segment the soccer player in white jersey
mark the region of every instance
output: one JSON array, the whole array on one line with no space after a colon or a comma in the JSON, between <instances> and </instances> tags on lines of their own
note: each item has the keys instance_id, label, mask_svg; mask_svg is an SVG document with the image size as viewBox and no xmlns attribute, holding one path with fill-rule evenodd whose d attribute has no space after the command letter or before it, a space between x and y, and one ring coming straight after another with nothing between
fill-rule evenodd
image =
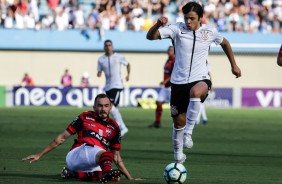
<instances>
[{"instance_id":1,"label":"soccer player in white jersey","mask_svg":"<svg viewBox=\"0 0 282 184\"><path fill-rule=\"evenodd\" d=\"M126 66L127 70L126 81L129 81L130 69L130 65L128 61L122 55L117 53L113 51L113 45L111 40L106 40L104 43L104 48L105 54L99 57L98 62L97 71L97 76L101 78L102 72L104 72L106 79L106 84L104 88L104 89L106 93L110 98L112 103L112 108L111 113L113 117L117 122L118 123L121 130L121 136L122 136L128 132L128 128L127 128L117 107L118 107L119 102L120 98L120 93L123 89L124 88L123 81L121 75L121 65L122 65Z\"/></svg>"},{"instance_id":2,"label":"soccer player in white jersey","mask_svg":"<svg viewBox=\"0 0 282 184\"><path fill-rule=\"evenodd\" d=\"M182 9L184 17L184 23L180 22L165 26L168 21L167 17L160 17L154 25L150 29L147 34L147 39L151 40L162 39L171 39L175 47L175 52L176 58L171 78L171 113L174 123L172 136L174 149L174 160L178 163L183 163L187 157L183 152L183 146L191 148L193 146L192 133L199 111L200 103L204 101L208 94L208 92L211 87L211 83L209 75L208 75L207 60L210 45L213 43L220 44L228 58L231 65L231 71L237 78L241 76L241 70L237 65L230 44L215 28L207 26L201 25L201 20L203 16L203 9L201 5L195 2L188 2Z\"/></svg>"}]
</instances>

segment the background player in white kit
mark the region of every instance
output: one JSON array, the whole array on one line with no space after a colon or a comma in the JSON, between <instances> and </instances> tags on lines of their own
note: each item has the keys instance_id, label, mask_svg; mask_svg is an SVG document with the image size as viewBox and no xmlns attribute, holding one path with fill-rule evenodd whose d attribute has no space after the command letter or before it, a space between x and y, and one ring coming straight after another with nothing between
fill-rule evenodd
<instances>
[{"instance_id":1,"label":"background player in white kit","mask_svg":"<svg viewBox=\"0 0 282 184\"><path fill-rule=\"evenodd\" d=\"M205 124L209 123L208 122L208 119L205 106L205 103L204 102L200 104L200 108L196 123L196 124L200 124L202 118L202 123ZM211 80L211 68L210 61L207 61L208 72L210 77ZM210 94L211 90L211 88L209 92Z\"/></svg>"},{"instance_id":2,"label":"background player in white kit","mask_svg":"<svg viewBox=\"0 0 282 184\"><path fill-rule=\"evenodd\" d=\"M188 2L182 9L184 17L184 23L180 22L166 26L165 26L168 21L167 17L161 17L158 19L156 24L151 27L147 34L147 39L151 40L162 39L171 39L175 47L175 52L176 58L171 78L171 113L174 125L173 132L174 160L178 163L183 163L187 157L183 152L183 146L190 148L193 146L192 133L199 111L200 105L206 98L211 87L211 83L206 64L210 45L213 43L220 44L228 58L231 65L231 71L237 78L241 76L241 69L237 66L232 49L228 41L220 35L220 34L215 28L201 25L201 20L203 16L203 9L201 5L195 2Z\"/></svg>"},{"instance_id":3,"label":"background player in white kit","mask_svg":"<svg viewBox=\"0 0 282 184\"><path fill-rule=\"evenodd\" d=\"M124 88L123 81L121 75L121 65L122 65L126 66L127 70L126 81L130 80L129 79L130 71L130 65L128 61L120 54L114 52L113 49L113 45L111 40L107 40L104 42L104 46L105 54L99 57L98 62L97 71L97 76L101 78L102 72L104 72L106 79L106 84L104 88L104 89L106 93L110 98L112 103L112 108L111 113L113 117L117 122L118 123L121 130L121 136L122 136L128 132L128 128L127 128L119 111L117 107L118 107L119 102L120 98L120 93L123 89Z\"/></svg>"}]
</instances>

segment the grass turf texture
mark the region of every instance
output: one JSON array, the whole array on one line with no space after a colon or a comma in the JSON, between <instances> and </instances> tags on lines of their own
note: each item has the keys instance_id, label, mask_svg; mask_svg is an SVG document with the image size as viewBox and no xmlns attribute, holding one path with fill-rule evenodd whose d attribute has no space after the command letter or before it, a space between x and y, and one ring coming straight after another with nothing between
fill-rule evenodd
<instances>
[{"instance_id":1,"label":"grass turf texture","mask_svg":"<svg viewBox=\"0 0 282 184\"><path fill-rule=\"evenodd\" d=\"M196 184L273 184L282 183L282 111L277 109L207 109L209 120L207 125L196 125L193 136L194 148L185 151L188 157L185 163L188 173L188 178L185 183ZM39 152L61 132L62 132L72 119L85 109L65 107L18 107L16 108L0 108L0 183L10 184L17 183L25 184L40 183L79 183L83 181L60 179L59 174L65 163L65 157L72 143L72 137L67 142L43 157L38 162L31 164L21 161L22 158ZM163 174L165 166L173 161L173 151L171 138L172 128L169 110L164 111L162 119L162 129L149 129L148 125L154 121L154 111L137 108L121 108L120 110L128 127L129 131L122 140L122 147L121 154L126 165L133 177L144 178L144 181L128 181L123 177L120 183L130 183L151 184L164 183Z\"/></svg>"}]
</instances>

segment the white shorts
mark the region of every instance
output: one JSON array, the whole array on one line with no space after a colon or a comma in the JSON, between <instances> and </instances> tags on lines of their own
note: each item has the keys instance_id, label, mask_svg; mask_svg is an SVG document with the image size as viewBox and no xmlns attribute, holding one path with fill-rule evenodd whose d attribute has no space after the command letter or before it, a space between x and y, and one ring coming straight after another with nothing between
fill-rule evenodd
<instances>
[{"instance_id":1,"label":"white shorts","mask_svg":"<svg viewBox=\"0 0 282 184\"><path fill-rule=\"evenodd\" d=\"M170 87L166 88L167 87L162 87L160 91L159 92L158 96L157 101L158 102L170 103L171 93L171 89Z\"/></svg>"},{"instance_id":2,"label":"white shorts","mask_svg":"<svg viewBox=\"0 0 282 184\"><path fill-rule=\"evenodd\" d=\"M97 171L101 171L101 169L99 165L97 164L95 159L98 152L105 149L103 149L97 146L91 147L93 146L88 146L84 144L80 146L75 148L68 153L66 157L66 161L67 165L68 168L73 171L90 172Z\"/></svg>"}]
</instances>

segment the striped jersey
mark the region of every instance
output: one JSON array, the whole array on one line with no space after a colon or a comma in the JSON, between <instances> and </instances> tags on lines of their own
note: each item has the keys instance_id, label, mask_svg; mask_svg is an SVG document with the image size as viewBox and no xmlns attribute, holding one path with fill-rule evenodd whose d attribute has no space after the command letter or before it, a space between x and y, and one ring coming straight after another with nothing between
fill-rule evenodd
<instances>
[{"instance_id":1,"label":"striped jersey","mask_svg":"<svg viewBox=\"0 0 282 184\"><path fill-rule=\"evenodd\" d=\"M106 79L106 84L104 89L105 91L109 91L111 89L115 88L119 89L123 89L124 87L121 75L121 65L125 65L126 67L128 64L128 62L121 54L115 53L113 55L109 56L105 55L105 54L100 57L99 56L97 69L99 73L99 71L103 71L105 73Z\"/></svg>"},{"instance_id":2,"label":"striped jersey","mask_svg":"<svg viewBox=\"0 0 282 184\"><path fill-rule=\"evenodd\" d=\"M201 26L198 30L194 31L189 30L183 22L179 22L175 24L168 25L159 29L161 39L172 39L173 44L175 48L175 62L171 78L171 83L176 84L185 84L200 80L209 79L207 61L210 46L213 42L217 45L223 41L223 38L217 30L213 27L205 25Z\"/></svg>"},{"instance_id":3,"label":"striped jersey","mask_svg":"<svg viewBox=\"0 0 282 184\"><path fill-rule=\"evenodd\" d=\"M169 79L167 78L171 77L171 74L174 66L175 58L175 57L171 58L168 58L168 59L165 64L164 67L164 80ZM170 82L167 83L163 85L166 87L167 88L171 86Z\"/></svg>"},{"instance_id":4,"label":"striped jersey","mask_svg":"<svg viewBox=\"0 0 282 184\"><path fill-rule=\"evenodd\" d=\"M90 144L88 145L98 146L106 150L109 149L115 150L119 150L120 148L120 139L121 139L119 126L118 125L113 119L109 118L105 121L104 121L100 119L99 118L94 111L87 111L82 113L73 120L67 128L67 131L71 134L77 134L77 138L71 149L72 149L85 143Z\"/></svg>"}]
</instances>

